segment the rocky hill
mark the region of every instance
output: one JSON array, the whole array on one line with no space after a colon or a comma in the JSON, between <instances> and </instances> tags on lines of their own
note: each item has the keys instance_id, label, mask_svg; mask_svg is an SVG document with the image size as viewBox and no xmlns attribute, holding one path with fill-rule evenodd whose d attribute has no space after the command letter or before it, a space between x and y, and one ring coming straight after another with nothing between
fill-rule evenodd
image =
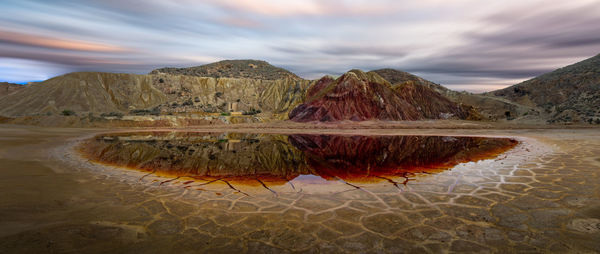
<instances>
[{"instance_id":1,"label":"rocky hill","mask_svg":"<svg viewBox=\"0 0 600 254\"><path fill-rule=\"evenodd\" d=\"M0 82L0 97L2 97L13 93L25 87L24 85L16 84L5 82Z\"/></svg>"},{"instance_id":2,"label":"rocky hill","mask_svg":"<svg viewBox=\"0 0 600 254\"><path fill-rule=\"evenodd\" d=\"M170 113L195 112L216 113L241 112L247 114L262 113L282 114L287 116L288 111L303 101L307 89L314 82L306 80L283 79L275 80L197 77L178 75L157 74L159 75L148 75L152 78L154 86L166 95L168 103L158 105L159 111Z\"/></svg>"},{"instance_id":3,"label":"rocky hill","mask_svg":"<svg viewBox=\"0 0 600 254\"><path fill-rule=\"evenodd\" d=\"M533 108L542 113L542 117L546 119L550 122L583 122L600 124L600 54L585 60L523 82L507 88L487 93L485 95L497 97Z\"/></svg>"},{"instance_id":4,"label":"rocky hill","mask_svg":"<svg viewBox=\"0 0 600 254\"><path fill-rule=\"evenodd\" d=\"M202 77L225 78L244 78L266 80L273 80L286 79L301 80L298 76L291 72L282 68L276 67L265 61L253 60L225 60L200 66L185 68L163 68L154 70L149 74L165 74L184 75Z\"/></svg>"},{"instance_id":5,"label":"rocky hill","mask_svg":"<svg viewBox=\"0 0 600 254\"><path fill-rule=\"evenodd\" d=\"M439 84L427 80L412 74L403 71L392 69L380 69L372 71L381 76L391 83L393 87L396 87L408 84L416 88L422 86L426 87L440 94L461 106L465 110L470 111L471 115L466 118L471 119L495 120L504 119L511 119L515 116L527 113L531 116L540 115L535 109L504 99L492 96L462 92L451 90Z\"/></svg>"},{"instance_id":6,"label":"rocky hill","mask_svg":"<svg viewBox=\"0 0 600 254\"><path fill-rule=\"evenodd\" d=\"M373 120L415 120L427 118L435 119L446 118L453 116L465 119L467 114L457 105L431 89L416 89L411 85L399 86L397 90L393 89L390 83L374 72L365 73L359 70L351 70L335 80L329 76L321 79L307 91L305 102L292 110L289 115L290 120L301 122L314 121L335 121L350 120L354 121ZM427 100L428 95L431 100ZM443 99L438 102L438 98Z\"/></svg>"},{"instance_id":7,"label":"rocky hill","mask_svg":"<svg viewBox=\"0 0 600 254\"><path fill-rule=\"evenodd\" d=\"M82 72L63 75L38 83L29 85L25 88L4 97L0 102L0 115L12 117L22 116L68 114L85 115L89 114L118 116L127 115L157 115L185 113L207 113L228 114L235 112L251 115L262 113L286 116L289 110L303 101L305 92L312 81L287 79L273 80L197 77L181 75L158 74L152 75L118 74L109 73ZM277 118L280 116L269 116Z\"/></svg>"}]
</instances>

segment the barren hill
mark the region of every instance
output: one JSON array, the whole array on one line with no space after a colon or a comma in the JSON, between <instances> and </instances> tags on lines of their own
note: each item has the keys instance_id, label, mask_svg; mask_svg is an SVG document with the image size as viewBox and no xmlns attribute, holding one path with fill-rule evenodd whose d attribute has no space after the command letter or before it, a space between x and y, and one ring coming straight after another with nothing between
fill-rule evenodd
<instances>
[{"instance_id":1,"label":"barren hill","mask_svg":"<svg viewBox=\"0 0 600 254\"><path fill-rule=\"evenodd\" d=\"M479 120L481 117L472 106L456 103L429 87L424 85L416 84L411 81L410 81L395 85L393 89L405 100L417 108L426 119L435 119L455 117L460 119Z\"/></svg>"},{"instance_id":2,"label":"barren hill","mask_svg":"<svg viewBox=\"0 0 600 254\"><path fill-rule=\"evenodd\" d=\"M385 79L393 85L409 83L428 87L442 94L446 94L450 93L455 92L444 87L440 85L407 72L402 71L388 68L385 68L371 71L376 73Z\"/></svg>"},{"instance_id":3,"label":"barren hill","mask_svg":"<svg viewBox=\"0 0 600 254\"><path fill-rule=\"evenodd\" d=\"M365 73L359 70L351 70L335 80L327 76L320 79L315 85L311 86L307 92L305 102L292 110L289 115L290 120L301 122L314 121L335 121L348 120L359 121L372 119L387 120L413 120L422 119L423 115L412 105L403 99L392 89L390 84L381 77L375 73Z\"/></svg>"},{"instance_id":4,"label":"barren hill","mask_svg":"<svg viewBox=\"0 0 600 254\"><path fill-rule=\"evenodd\" d=\"M226 78L245 78L267 80L287 79L300 80L298 76L291 72L282 68L276 67L265 61L255 60L225 60L200 66L185 68L163 68L154 70L149 74L158 74L162 73L169 74L194 76L203 77Z\"/></svg>"},{"instance_id":5,"label":"barren hill","mask_svg":"<svg viewBox=\"0 0 600 254\"><path fill-rule=\"evenodd\" d=\"M0 102L0 115L11 116L18 116L42 114L54 114L66 110L77 112L113 112L126 111L132 108L146 108L166 101L166 96L152 86L150 77L145 75L104 73L86 72L80 72L59 76L42 82L29 85L25 88L4 97Z\"/></svg>"},{"instance_id":6,"label":"barren hill","mask_svg":"<svg viewBox=\"0 0 600 254\"><path fill-rule=\"evenodd\" d=\"M60 114L66 110L78 115L91 113L96 115L101 114L121 115L125 114L142 115L153 115L179 113L210 113L227 114L235 111L253 114L262 112L287 116L289 110L303 101L306 90L312 82L307 80L295 80L289 79L271 80L199 77L180 75L172 75L166 74L146 75L82 72L67 74L28 86L2 98L0 102L0 115L13 117L22 116Z\"/></svg>"},{"instance_id":7,"label":"barren hill","mask_svg":"<svg viewBox=\"0 0 600 254\"><path fill-rule=\"evenodd\" d=\"M25 87L24 85L16 84L5 82L0 82L0 97L8 95L13 93Z\"/></svg>"},{"instance_id":8,"label":"barren hill","mask_svg":"<svg viewBox=\"0 0 600 254\"><path fill-rule=\"evenodd\" d=\"M600 124L600 54L593 57L523 82L504 89L493 91L486 94L487 95L499 97L507 100L539 109L548 120L550 122L581 122L596 123Z\"/></svg>"},{"instance_id":9,"label":"barren hill","mask_svg":"<svg viewBox=\"0 0 600 254\"><path fill-rule=\"evenodd\" d=\"M242 112L249 114L261 112L287 115L288 111L303 101L307 89L314 82L306 80L281 79L275 80L228 78L197 77L193 76L161 74L151 75L154 86L165 94L168 102L157 106L163 112L198 112L215 113Z\"/></svg>"},{"instance_id":10,"label":"barren hill","mask_svg":"<svg viewBox=\"0 0 600 254\"><path fill-rule=\"evenodd\" d=\"M480 115L471 114L467 119L480 118L491 120L504 119L506 118L511 119L515 116L529 113L536 116L537 112L530 107L524 106L514 102L497 97L466 92L462 92L451 90L441 85L403 71L392 69L381 69L372 71L377 73L391 83L395 87L401 86L405 84L410 84L416 89L420 86L427 87L456 103L464 109L473 113L472 106Z\"/></svg>"},{"instance_id":11,"label":"barren hill","mask_svg":"<svg viewBox=\"0 0 600 254\"><path fill-rule=\"evenodd\" d=\"M392 85L375 72L365 73L359 70L351 70L335 80L329 77L322 78L308 90L305 102L292 110L289 115L291 120L300 122L311 121L332 121L351 120L355 121L370 120L416 120L425 118L430 119L440 119L454 117L465 119L469 117L471 113L468 108L463 108L427 86L414 84L412 80L392 87Z\"/></svg>"}]
</instances>

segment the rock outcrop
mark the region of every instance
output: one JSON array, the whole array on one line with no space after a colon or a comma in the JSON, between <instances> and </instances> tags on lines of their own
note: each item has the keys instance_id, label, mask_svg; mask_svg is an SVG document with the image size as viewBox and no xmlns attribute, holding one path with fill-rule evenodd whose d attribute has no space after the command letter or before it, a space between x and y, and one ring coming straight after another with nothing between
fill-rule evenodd
<instances>
[{"instance_id":1,"label":"rock outcrop","mask_svg":"<svg viewBox=\"0 0 600 254\"><path fill-rule=\"evenodd\" d=\"M167 97L168 103L158 105L161 112L173 113L192 112L220 113L225 112L245 112L249 114L259 112L285 116L295 106L301 103L308 88L314 82L306 80L285 79L271 80L252 79L199 77L180 75L156 74L158 75L150 75L156 88L163 92Z\"/></svg>"},{"instance_id":2,"label":"rock outcrop","mask_svg":"<svg viewBox=\"0 0 600 254\"><path fill-rule=\"evenodd\" d=\"M251 79L270 80L289 79L298 80L302 79L295 74L287 70L272 65L265 61L255 60L225 60L200 66L184 68L163 68L154 70L149 74L161 74L184 75L202 77L225 78L238 78Z\"/></svg>"},{"instance_id":3,"label":"rock outcrop","mask_svg":"<svg viewBox=\"0 0 600 254\"><path fill-rule=\"evenodd\" d=\"M526 106L531 107L533 112L541 112L541 117L551 122L583 122L600 124L600 54L585 60L523 82L504 89L494 91L484 94L489 96L493 96ZM522 117L532 112L525 112L512 117Z\"/></svg>"}]
</instances>

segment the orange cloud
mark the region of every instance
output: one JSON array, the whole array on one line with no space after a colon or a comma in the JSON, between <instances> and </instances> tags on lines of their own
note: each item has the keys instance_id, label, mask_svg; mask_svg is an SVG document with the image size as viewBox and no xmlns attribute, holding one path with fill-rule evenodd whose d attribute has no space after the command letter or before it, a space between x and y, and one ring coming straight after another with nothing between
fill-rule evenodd
<instances>
[{"instance_id":1,"label":"orange cloud","mask_svg":"<svg viewBox=\"0 0 600 254\"><path fill-rule=\"evenodd\" d=\"M0 31L0 42L6 42L16 44L40 47L58 49L62 49L78 51L108 52L121 52L126 50L121 47L98 43L75 40L61 39L43 36L20 33L8 31Z\"/></svg>"}]
</instances>

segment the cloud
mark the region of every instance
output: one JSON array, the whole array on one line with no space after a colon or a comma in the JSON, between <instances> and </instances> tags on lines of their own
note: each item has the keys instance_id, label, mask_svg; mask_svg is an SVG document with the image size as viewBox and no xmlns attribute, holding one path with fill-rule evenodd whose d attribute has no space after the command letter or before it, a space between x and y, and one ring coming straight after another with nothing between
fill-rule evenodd
<instances>
[{"instance_id":1,"label":"cloud","mask_svg":"<svg viewBox=\"0 0 600 254\"><path fill-rule=\"evenodd\" d=\"M464 44L449 48L439 54L431 55L417 59L412 59L411 63L407 63L406 70L434 74L442 74L466 77L521 79L529 78L595 55L600 51L600 15L600 6L593 4L568 8L561 6L553 8L546 8L539 6L537 12L529 13L525 10L518 11L512 10L508 13L498 13L480 20L481 28L464 34Z\"/></svg>"},{"instance_id":2,"label":"cloud","mask_svg":"<svg viewBox=\"0 0 600 254\"><path fill-rule=\"evenodd\" d=\"M263 24L254 20L246 18L236 17L230 17L226 18L220 19L218 21L223 23L223 24L232 26L236 27L247 28L258 28L263 27Z\"/></svg>"},{"instance_id":3,"label":"cloud","mask_svg":"<svg viewBox=\"0 0 600 254\"><path fill-rule=\"evenodd\" d=\"M388 46L368 46L354 45L356 46L348 45L341 45L339 46L335 45L327 46L320 50L322 53L339 56L341 55L350 56L357 56L364 55L384 57L405 57L408 53L403 50L404 49Z\"/></svg>"},{"instance_id":4,"label":"cloud","mask_svg":"<svg viewBox=\"0 0 600 254\"><path fill-rule=\"evenodd\" d=\"M185 0L162 1L158 0L107 1L77 0L7 0L0 3L4 15L0 15L0 57L27 60L36 63L31 73L32 79L37 78L37 72L45 72L45 77L58 71L99 71L145 73L162 66L193 66L224 59L261 59L286 68L306 78L318 78L326 74L339 74L356 67L366 70L388 67L409 71L450 87L475 91L509 85L597 54L600 48L600 6L594 0L576 0L551 3L540 0L507 0L499 2L486 2L478 0L433 0L413 1L391 0L285 0L207 0L203 1Z\"/></svg>"},{"instance_id":5,"label":"cloud","mask_svg":"<svg viewBox=\"0 0 600 254\"><path fill-rule=\"evenodd\" d=\"M126 50L120 46L109 45L91 42L73 40L53 38L51 37L26 34L4 30L0 30L0 43L9 43L13 44L47 48L50 49L61 49L83 51L108 52L122 52Z\"/></svg>"}]
</instances>

